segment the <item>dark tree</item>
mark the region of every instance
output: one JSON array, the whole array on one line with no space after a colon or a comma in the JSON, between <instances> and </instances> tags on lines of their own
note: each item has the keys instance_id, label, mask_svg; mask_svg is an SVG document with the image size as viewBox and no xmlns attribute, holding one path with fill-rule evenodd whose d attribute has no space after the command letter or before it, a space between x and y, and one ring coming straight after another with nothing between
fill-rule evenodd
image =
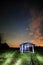
<instances>
[{"instance_id":1,"label":"dark tree","mask_svg":"<svg viewBox=\"0 0 43 65\"><path fill-rule=\"evenodd\" d=\"M2 43L2 36L0 32L0 43Z\"/></svg>"}]
</instances>

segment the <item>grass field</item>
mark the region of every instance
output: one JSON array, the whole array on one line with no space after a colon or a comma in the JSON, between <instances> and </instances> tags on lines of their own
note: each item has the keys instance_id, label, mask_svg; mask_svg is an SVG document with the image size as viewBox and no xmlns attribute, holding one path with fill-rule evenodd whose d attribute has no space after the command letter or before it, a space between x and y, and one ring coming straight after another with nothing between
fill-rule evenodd
<instances>
[{"instance_id":1,"label":"grass field","mask_svg":"<svg viewBox=\"0 0 43 65\"><path fill-rule=\"evenodd\" d=\"M0 52L0 65L43 65L43 55L39 54L41 53L35 52L34 54L30 53L23 53L23 54L18 51L10 50L8 52L8 50L4 52Z\"/></svg>"}]
</instances>

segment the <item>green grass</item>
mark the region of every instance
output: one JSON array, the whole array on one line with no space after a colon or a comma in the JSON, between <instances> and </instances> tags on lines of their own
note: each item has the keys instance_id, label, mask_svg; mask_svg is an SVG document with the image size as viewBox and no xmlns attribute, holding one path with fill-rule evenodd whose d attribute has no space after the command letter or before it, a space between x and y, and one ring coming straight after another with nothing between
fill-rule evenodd
<instances>
[{"instance_id":1,"label":"green grass","mask_svg":"<svg viewBox=\"0 0 43 65\"><path fill-rule=\"evenodd\" d=\"M43 65L43 55L42 55L37 52L36 54L36 51L33 55L33 53L22 53L24 54L17 52L19 51L9 50L11 51L7 51L2 53L0 51L0 65Z\"/></svg>"}]
</instances>

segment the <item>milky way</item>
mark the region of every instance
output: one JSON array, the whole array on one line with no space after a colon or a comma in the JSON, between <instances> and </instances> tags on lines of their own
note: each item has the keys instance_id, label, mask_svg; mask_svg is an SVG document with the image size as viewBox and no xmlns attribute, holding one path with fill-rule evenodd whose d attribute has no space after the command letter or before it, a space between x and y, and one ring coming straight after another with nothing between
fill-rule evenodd
<instances>
[{"instance_id":1,"label":"milky way","mask_svg":"<svg viewBox=\"0 0 43 65\"><path fill-rule=\"evenodd\" d=\"M38 10L34 11L35 10L31 11L32 19L30 24L29 25L29 33L28 33L30 38L30 42L32 42L36 44L37 45L41 45L42 47L43 43L43 16L41 15L43 15L42 11L36 11Z\"/></svg>"}]
</instances>

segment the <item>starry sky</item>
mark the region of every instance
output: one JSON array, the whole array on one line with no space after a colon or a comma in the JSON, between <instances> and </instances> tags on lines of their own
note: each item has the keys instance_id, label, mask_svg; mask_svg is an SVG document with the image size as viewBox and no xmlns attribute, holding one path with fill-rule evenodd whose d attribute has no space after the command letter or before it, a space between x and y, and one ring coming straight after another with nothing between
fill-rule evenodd
<instances>
[{"instance_id":1,"label":"starry sky","mask_svg":"<svg viewBox=\"0 0 43 65\"><path fill-rule=\"evenodd\" d=\"M22 0L18 1L20 0L16 1L16 0L14 2L12 1L6 1L0 2L0 33L4 34L3 35L3 38L6 43L7 41L7 44L11 47L19 47L20 44L26 41L32 42L34 44L39 46L43 46L43 6L42 2L36 1L35 2L30 0L30 1L25 0L27 1L20 1Z\"/></svg>"}]
</instances>

